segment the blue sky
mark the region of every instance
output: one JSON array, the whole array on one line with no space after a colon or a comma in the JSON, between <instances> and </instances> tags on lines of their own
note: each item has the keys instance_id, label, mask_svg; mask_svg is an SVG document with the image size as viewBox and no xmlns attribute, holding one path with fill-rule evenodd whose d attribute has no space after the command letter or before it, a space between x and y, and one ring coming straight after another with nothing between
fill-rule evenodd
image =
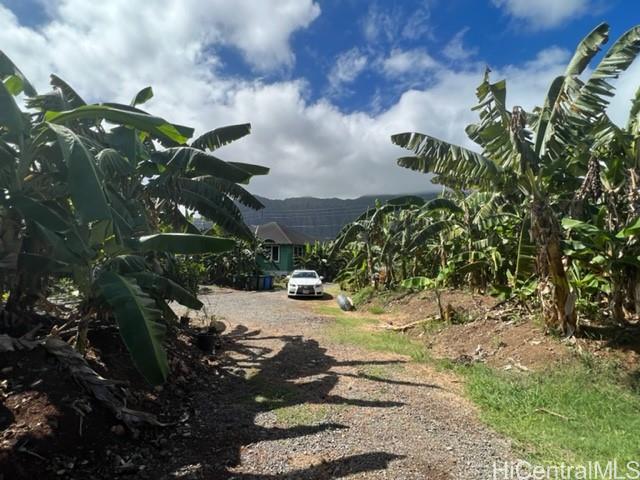
<instances>
[{"instance_id":1,"label":"blue sky","mask_svg":"<svg viewBox=\"0 0 640 480\"><path fill-rule=\"evenodd\" d=\"M74 86L89 101L128 101L138 89L151 84L156 92L147 109L172 121L195 126L200 131L229 123L252 122L252 135L220 151L223 158L264 164L272 167L272 175L256 180L251 191L275 198L304 195L349 197L379 193L404 193L437 189L426 176L398 168L394 160L405 153L390 144L389 136L400 131L421 131L471 147L463 127L473 119L474 90L486 65L491 67L495 79L507 77L509 102L530 109L542 102L549 81L563 70L578 40L602 20L611 25L611 42L640 21L640 3L630 0L435 0L408 1L319 0L146 0L137 10L130 0L91 2L84 0L0 0L0 45L40 90L47 90L48 73L57 73ZM609 111L616 121L624 123L629 101L640 81L640 65L634 64L618 83L618 94Z\"/></svg>"},{"instance_id":2,"label":"blue sky","mask_svg":"<svg viewBox=\"0 0 640 480\"><path fill-rule=\"evenodd\" d=\"M613 38L640 22L640 3L629 1L592 2L592 8L566 18L557 26L547 27L515 18L490 1L466 0L440 1L399 1L330 0L320 3L323 13L308 28L294 34L297 61L291 76L302 76L313 84L312 96L325 95L331 86L326 74L347 47L357 48L360 53L372 57L384 57L394 50L424 50L435 60L451 66L470 61L481 61L494 68L519 63L528 58L535 52L553 46L572 49L580 38L605 18L612 26ZM418 75L403 82L380 73L380 68L369 61L369 66L350 84L347 93L333 96L332 100L346 110L369 110L375 103L376 96L383 92L383 107L389 107L407 87L419 88L429 84L430 75ZM467 56L461 58L452 57L451 49L455 42ZM367 28L377 32L369 37Z\"/></svg>"}]
</instances>

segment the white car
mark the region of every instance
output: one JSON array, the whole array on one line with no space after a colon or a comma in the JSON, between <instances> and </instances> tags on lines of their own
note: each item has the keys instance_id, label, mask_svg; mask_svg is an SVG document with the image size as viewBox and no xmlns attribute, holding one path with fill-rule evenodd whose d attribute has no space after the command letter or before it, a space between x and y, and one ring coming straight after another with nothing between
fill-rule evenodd
<instances>
[{"instance_id":1,"label":"white car","mask_svg":"<svg viewBox=\"0 0 640 480\"><path fill-rule=\"evenodd\" d=\"M322 281L323 277L319 276L315 270L294 270L288 278L287 292L289 297L301 296L312 297L322 297L324 293Z\"/></svg>"}]
</instances>

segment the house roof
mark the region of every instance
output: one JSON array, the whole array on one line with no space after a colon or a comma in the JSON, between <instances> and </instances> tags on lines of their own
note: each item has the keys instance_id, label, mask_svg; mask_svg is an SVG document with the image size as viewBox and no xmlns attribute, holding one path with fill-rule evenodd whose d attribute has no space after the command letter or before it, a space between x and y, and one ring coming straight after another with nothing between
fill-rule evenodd
<instances>
[{"instance_id":1,"label":"house roof","mask_svg":"<svg viewBox=\"0 0 640 480\"><path fill-rule=\"evenodd\" d=\"M256 226L254 228L255 236L264 241L268 240L272 241L276 244L284 244L301 245L314 242L313 238L303 233L276 222L270 222L265 224Z\"/></svg>"}]
</instances>

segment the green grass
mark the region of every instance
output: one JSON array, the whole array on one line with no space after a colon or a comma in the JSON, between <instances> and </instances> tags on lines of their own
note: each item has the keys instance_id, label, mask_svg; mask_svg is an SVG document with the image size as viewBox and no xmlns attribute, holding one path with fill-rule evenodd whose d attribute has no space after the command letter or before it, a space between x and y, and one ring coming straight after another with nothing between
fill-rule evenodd
<instances>
[{"instance_id":1,"label":"green grass","mask_svg":"<svg viewBox=\"0 0 640 480\"><path fill-rule=\"evenodd\" d=\"M327 419L329 413L329 409L328 405L304 403L275 409L273 411L279 424L285 427L288 427L317 424Z\"/></svg>"},{"instance_id":2,"label":"green grass","mask_svg":"<svg viewBox=\"0 0 640 480\"><path fill-rule=\"evenodd\" d=\"M345 312L342 311L338 306L323 304L314 306L314 310L318 313L324 315L334 317L340 316L344 316Z\"/></svg>"},{"instance_id":3,"label":"green grass","mask_svg":"<svg viewBox=\"0 0 640 480\"><path fill-rule=\"evenodd\" d=\"M327 334L335 343L348 344L354 344L373 351L388 352L408 356L414 361L426 361L427 353L423 345L419 342L404 334L375 328L374 326L379 323L377 319L355 317L338 310L337 314L331 307L324 307L324 312L334 315L334 321L327 326Z\"/></svg>"},{"instance_id":4,"label":"green grass","mask_svg":"<svg viewBox=\"0 0 640 480\"><path fill-rule=\"evenodd\" d=\"M383 307L376 305L374 305L370 307L368 311L373 314L376 315L384 314L385 313L385 309Z\"/></svg>"},{"instance_id":5,"label":"green grass","mask_svg":"<svg viewBox=\"0 0 640 480\"><path fill-rule=\"evenodd\" d=\"M374 301L379 306L386 305L397 297L405 295L407 291L403 289L382 289L376 290L372 287L368 286L354 293L351 297L356 308L370 301Z\"/></svg>"},{"instance_id":6,"label":"green grass","mask_svg":"<svg viewBox=\"0 0 640 480\"><path fill-rule=\"evenodd\" d=\"M365 287L352 295L352 299L355 306L357 307L361 305L375 296L376 290L372 287Z\"/></svg>"},{"instance_id":7,"label":"green grass","mask_svg":"<svg viewBox=\"0 0 640 480\"><path fill-rule=\"evenodd\" d=\"M585 464L590 461L605 462L616 458L621 463L638 459L640 440L640 395L627 385L609 368L575 360L549 371L534 373L510 372L498 371L483 365L455 368L466 378L466 388L470 397L480 408L481 418L496 430L516 440L517 445L530 460L544 464Z\"/></svg>"}]
</instances>

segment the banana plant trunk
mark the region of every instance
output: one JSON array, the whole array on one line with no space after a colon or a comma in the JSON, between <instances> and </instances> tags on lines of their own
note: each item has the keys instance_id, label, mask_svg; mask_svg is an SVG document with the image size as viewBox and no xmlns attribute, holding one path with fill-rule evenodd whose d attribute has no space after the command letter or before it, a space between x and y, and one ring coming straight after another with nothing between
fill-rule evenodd
<instances>
[{"instance_id":1,"label":"banana plant trunk","mask_svg":"<svg viewBox=\"0 0 640 480\"><path fill-rule=\"evenodd\" d=\"M374 270L373 261L373 255L371 247L368 242L366 245L367 263L367 268L369 280L370 285L377 289L378 286Z\"/></svg>"},{"instance_id":2,"label":"banana plant trunk","mask_svg":"<svg viewBox=\"0 0 640 480\"><path fill-rule=\"evenodd\" d=\"M636 317L640 312L640 270L632 266L627 266L622 269L612 269L611 280L611 302L610 307L613 320L619 323L628 322L630 310L634 312Z\"/></svg>"},{"instance_id":3,"label":"banana plant trunk","mask_svg":"<svg viewBox=\"0 0 640 480\"><path fill-rule=\"evenodd\" d=\"M386 272L386 280L385 285L386 287L390 287L394 285L395 283L395 272L393 266L393 260L392 258L389 254L386 259L386 268L385 266Z\"/></svg>"},{"instance_id":4,"label":"banana plant trunk","mask_svg":"<svg viewBox=\"0 0 640 480\"><path fill-rule=\"evenodd\" d=\"M417 276L418 274L418 269L419 265L418 260L419 256L417 255L415 255L412 262L412 268L411 266L412 275L410 276Z\"/></svg>"},{"instance_id":5,"label":"banana plant trunk","mask_svg":"<svg viewBox=\"0 0 640 480\"><path fill-rule=\"evenodd\" d=\"M401 274L402 280L406 279L407 277L407 261L405 255L403 254L401 258L401 262L400 266L401 270Z\"/></svg>"},{"instance_id":6,"label":"banana plant trunk","mask_svg":"<svg viewBox=\"0 0 640 480\"><path fill-rule=\"evenodd\" d=\"M611 301L610 305L612 318L615 322L624 322L625 316L623 307L625 298L625 290L624 285L626 280L623 273L613 271L611 278Z\"/></svg>"},{"instance_id":7,"label":"banana plant trunk","mask_svg":"<svg viewBox=\"0 0 640 480\"><path fill-rule=\"evenodd\" d=\"M633 289L634 305L634 309L636 316L640 315L640 270L636 270L635 274L633 277Z\"/></svg>"},{"instance_id":8,"label":"banana plant trunk","mask_svg":"<svg viewBox=\"0 0 640 480\"><path fill-rule=\"evenodd\" d=\"M16 311L20 310L24 280L17 267L18 255L22 248L21 218L14 211L5 209L0 207L0 285L7 289L10 293L5 308L10 311Z\"/></svg>"},{"instance_id":9,"label":"banana plant trunk","mask_svg":"<svg viewBox=\"0 0 640 480\"><path fill-rule=\"evenodd\" d=\"M571 292L570 286L563 262L559 223L551 209L544 198L534 198L531 208L532 232L538 250L537 263L539 278L539 293L546 324L560 329L565 335L572 335L576 330L575 294Z\"/></svg>"}]
</instances>

